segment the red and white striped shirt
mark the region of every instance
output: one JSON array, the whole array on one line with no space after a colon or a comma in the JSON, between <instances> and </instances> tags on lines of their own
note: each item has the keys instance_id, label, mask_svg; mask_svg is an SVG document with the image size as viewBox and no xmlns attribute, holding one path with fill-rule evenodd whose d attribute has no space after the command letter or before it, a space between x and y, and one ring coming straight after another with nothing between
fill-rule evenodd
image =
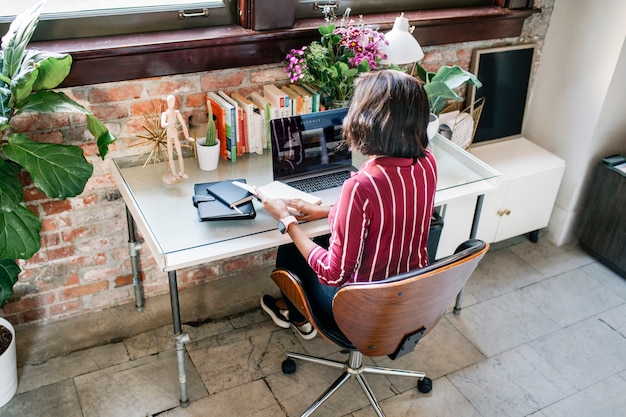
<instances>
[{"instance_id":1,"label":"red and white striped shirt","mask_svg":"<svg viewBox=\"0 0 626 417\"><path fill-rule=\"evenodd\" d=\"M359 171L344 183L339 199L329 213L330 241L328 250L318 246L308 255L308 263L318 275L320 282L332 286L340 286L347 282L367 282L374 281L428 265L427 244L430 222L433 210L437 179L437 170L434 155L427 149L425 157L419 158L414 162L413 158L379 157L368 160Z\"/></svg>"}]
</instances>

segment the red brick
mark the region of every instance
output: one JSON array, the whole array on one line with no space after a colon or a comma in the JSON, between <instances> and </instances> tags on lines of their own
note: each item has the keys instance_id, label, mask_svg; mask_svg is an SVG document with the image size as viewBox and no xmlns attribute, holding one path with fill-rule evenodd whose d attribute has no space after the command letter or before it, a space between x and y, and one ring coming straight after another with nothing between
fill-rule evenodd
<instances>
[{"instance_id":1,"label":"red brick","mask_svg":"<svg viewBox=\"0 0 626 417\"><path fill-rule=\"evenodd\" d=\"M188 109L191 108L201 108L206 110L206 93L204 92L201 92L193 94L189 94L186 99L186 106Z\"/></svg>"},{"instance_id":2,"label":"red brick","mask_svg":"<svg viewBox=\"0 0 626 417\"><path fill-rule=\"evenodd\" d=\"M21 314L20 316L21 320L23 323L27 323L39 321L47 317L47 314L46 309L42 308L39 309L27 311Z\"/></svg>"},{"instance_id":3,"label":"red brick","mask_svg":"<svg viewBox=\"0 0 626 417\"><path fill-rule=\"evenodd\" d=\"M52 317L63 316L67 315L71 313L79 312L83 307L82 303L77 300L73 300L68 302L57 304L50 306L50 316Z\"/></svg>"},{"instance_id":4,"label":"red brick","mask_svg":"<svg viewBox=\"0 0 626 417\"><path fill-rule=\"evenodd\" d=\"M44 252L48 260L50 261L67 258L75 254L75 246L67 246L56 249L49 249Z\"/></svg>"},{"instance_id":5,"label":"red brick","mask_svg":"<svg viewBox=\"0 0 626 417\"><path fill-rule=\"evenodd\" d=\"M116 277L115 282L115 288L134 284L133 283L133 278L134 280L133 274L129 274L125 275Z\"/></svg>"},{"instance_id":6,"label":"red brick","mask_svg":"<svg viewBox=\"0 0 626 417\"><path fill-rule=\"evenodd\" d=\"M67 231L62 232L61 234L63 242L70 243L74 241L75 239L87 236L88 232L92 232L95 230L85 227L77 227L77 228Z\"/></svg>"},{"instance_id":7,"label":"red brick","mask_svg":"<svg viewBox=\"0 0 626 417\"><path fill-rule=\"evenodd\" d=\"M216 91L229 88L239 87L241 84L245 76L245 72L240 70L233 71L217 71L211 72L205 75L201 76L200 80L201 84L201 89L204 91Z\"/></svg>"},{"instance_id":8,"label":"red brick","mask_svg":"<svg viewBox=\"0 0 626 417\"><path fill-rule=\"evenodd\" d=\"M43 294L23 297L19 300L15 302L6 304L4 308L5 312L10 314L15 313L22 311L34 310L40 307L44 307L47 305L52 304L55 300L54 294L50 293Z\"/></svg>"},{"instance_id":9,"label":"red brick","mask_svg":"<svg viewBox=\"0 0 626 417\"><path fill-rule=\"evenodd\" d=\"M148 100L133 102L130 107L130 113L132 117L140 116L141 118L142 125L147 123L144 117L154 117L159 121L161 112L165 110L166 106L164 101L160 101L158 99L154 100Z\"/></svg>"},{"instance_id":10,"label":"red brick","mask_svg":"<svg viewBox=\"0 0 626 417\"><path fill-rule=\"evenodd\" d=\"M176 108L180 108L181 104L181 96L190 91L196 90L191 81L187 80L178 81L174 81L168 80L160 83L156 91L156 96L161 95L164 101L167 95L173 95L177 97L176 104Z\"/></svg>"},{"instance_id":11,"label":"red brick","mask_svg":"<svg viewBox=\"0 0 626 417\"><path fill-rule=\"evenodd\" d=\"M95 88L89 92L89 103L106 103L124 101L133 99L137 99L141 96L142 88L142 83L131 83L125 82L113 87L105 88L107 87Z\"/></svg>"},{"instance_id":12,"label":"red brick","mask_svg":"<svg viewBox=\"0 0 626 417\"><path fill-rule=\"evenodd\" d=\"M52 200L48 202L42 203L42 207L46 215L53 215L61 213L70 211L72 208L71 200L67 199L65 200Z\"/></svg>"},{"instance_id":13,"label":"red brick","mask_svg":"<svg viewBox=\"0 0 626 417\"><path fill-rule=\"evenodd\" d=\"M66 288L61 290L59 294L59 299L63 301L72 299L82 297L86 295L94 294L101 291L109 289L109 285L108 281L100 281L91 283L70 288Z\"/></svg>"}]
</instances>

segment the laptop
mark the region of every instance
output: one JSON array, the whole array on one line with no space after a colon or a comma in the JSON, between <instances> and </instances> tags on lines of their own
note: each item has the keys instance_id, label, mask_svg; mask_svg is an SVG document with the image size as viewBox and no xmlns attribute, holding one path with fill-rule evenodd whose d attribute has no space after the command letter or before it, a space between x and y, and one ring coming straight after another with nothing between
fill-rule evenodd
<instances>
[{"instance_id":1,"label":"laptop","mask_svg":"<svg viewBox=\"0 0 626 417\"><path fill-rule=\"evenodd\" d=\"M348 145L342 141L342 131L343 119L347 113L347 109L335 109L284 118L270 120L273 178L303 191L317 196L322 199L324 204L332 204L336 201L342 184L356 169L352 163L352 155Z\"/></svg>"}]
</instances>

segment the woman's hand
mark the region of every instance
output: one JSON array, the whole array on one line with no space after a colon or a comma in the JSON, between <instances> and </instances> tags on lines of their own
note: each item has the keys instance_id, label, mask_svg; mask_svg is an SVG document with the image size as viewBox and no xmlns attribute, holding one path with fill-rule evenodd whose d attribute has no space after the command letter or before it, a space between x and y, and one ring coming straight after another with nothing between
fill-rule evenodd
<instances>
[{"instance_id":1,"label":"woman's hand","mask_svg":"<svg viewBox=\"0 0 626 417\"><path fill-rule=\"evenodd\" d=\"M327 217L330 210L330 206L324 206L311 204L299 199L291 199L287 200L279 199L268 199L255 187L256 196L261 202L265 211L267 211L275 220L280 220L290 215L294 216L300 221L310 221Z\"/></svg>"},{"instance_id":2,"label":"woman's hand","mask_svg":"<svg viewBox=\"0 0 626 417\"><path fill-rule=\"evenodd\" d=\"M261 201L264 210L269 213L272 217L278 221L287 217L291 214L287 205L285 201L281 199L269 199L263 195L255 186L255 194L257 198Z\"/></svg>"},{"instance_id":3,"label":"woman's hand","mask_svg":"<svg viewBox=\"0 0 626 417\"><path fill-rule=\"evenodd\" d=\"M308 203L300 199L292 199L284 201L289 209L291 215L293 215L300 221L310 221L328 217L330 206L325 206Z\"/></svg>"}]
</instances>

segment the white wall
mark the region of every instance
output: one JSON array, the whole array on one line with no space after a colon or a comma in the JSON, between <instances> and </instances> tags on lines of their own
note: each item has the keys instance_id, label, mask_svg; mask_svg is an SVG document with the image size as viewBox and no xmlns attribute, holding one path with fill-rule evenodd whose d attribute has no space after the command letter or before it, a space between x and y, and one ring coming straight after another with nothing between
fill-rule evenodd
<instances>
[{"instance_id":1,"label":"white wall","mask_svg":"<svg viewBox=\"0 0 626 417\"><path fill-rule=\"evenodd\" d=\"M626 31L626 0L589 1L585 0L557 0L551 17L533 90L527 108L523 131L524 136L566 160L566 169L548 229L548 239L558 245L575 240L577 214L582 207L588 170L597 163L601 157L614 153L626 153L626 119L623 115L626 102L626 61L624 46Z\"/></svg>"}]
</instances>

